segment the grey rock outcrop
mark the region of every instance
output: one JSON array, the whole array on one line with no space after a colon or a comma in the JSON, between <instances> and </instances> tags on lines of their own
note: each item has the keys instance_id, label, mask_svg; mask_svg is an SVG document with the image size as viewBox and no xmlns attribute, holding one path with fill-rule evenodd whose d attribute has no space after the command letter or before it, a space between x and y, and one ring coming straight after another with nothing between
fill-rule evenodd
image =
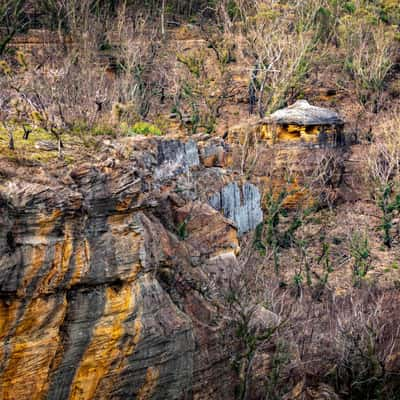
<instances>
[{"instance_id":1,"label":"grey rock outcrop","mask_svg":"<svg viewBox=\"0 0 400 400\"><path fill-rule=\"evenodd\" d=\"M238 183L234 182L223 187L221 191L212 196L209 200L210 205L217 210L222 211L227 218L232 220L236 225L240 236L256 228L263 220L263 213L261 207L261 196L257 187L250 183L245 183L240 190Z\"/></svg>"},{"instance_id":2,"label":"grey rock outcrop","mask_svg":"<svg viewBox=\"0 0 400 400\"><path fill-rule=\"evenodd\" d=\"M330 109L313 106L309 104L307 100L299 100L290 106L277 111L270 116L271 123L282 125L289 125L291 124L305 126L328 125L342 125L345 123L338 113Z\"/></svg>"},{"instance_id":3,"label":"grey rock outcrop","mask_svg":"<svg viewBox=\"0 0 400 400\"><path fill-rule=\"evenodd\" d=\"M255 335L259 335L260 336L266 333L269 329L273 329L279 325L281 321L278 315L272 312L261 305L257 305L255 309L250 311L249 312L251 316L249 323L249 328L251 332Z\"/></svg>"},{"instance_id":4,"label":"grey rock outcrop","mask_svg":"<svg viewBox=\"0 0 400 400\"><path fill-rule=\"evenodd\" d=\"M178 140L160 140L158 143L158 157L157 161L159 166L156 171L156 178L160 179L164 178L168 179L176 175L188 172L191 167L198 166L200 163L198 147L196 141L190 140L185 143Z\"/></svg>"}]
</instances>

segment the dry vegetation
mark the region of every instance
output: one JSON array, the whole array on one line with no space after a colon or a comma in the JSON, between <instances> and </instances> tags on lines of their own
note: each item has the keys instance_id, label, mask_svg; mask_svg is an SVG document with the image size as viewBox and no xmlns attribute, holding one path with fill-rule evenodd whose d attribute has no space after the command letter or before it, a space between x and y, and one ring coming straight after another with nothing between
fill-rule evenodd
<instances>
[{"instance_id":1,"label":"dry vegetation","mask_svg":"<svg viewBox=\"0 0 400 400\"><path fill-rule=\"evenodd\" d=\"M21 125L33 130L39 126L60 139L60 134L132 134L131 126L136 122L146 121L160 128L163 132L181 128L189 134L199 131L210 133L223 131L227 124L240 120L249 112L263 116L301 97L318 100L317 89L322 88L337 94L329 99L340 106L345 97L359 103L359 107L351 106L351 120L356 121L357 114L376 113L389 109L396 95L396 78L400 17L397 3L389 0L373 1L306 0L293 2L264 0L167 2L103 1L72 1L50 0L34 2L26 0L6 0L0 9L1 57L0 69L3 119L16 128ZM17 45L29 41L30 36L39 35L40 46Z\"/></svg>"}]
</instances>

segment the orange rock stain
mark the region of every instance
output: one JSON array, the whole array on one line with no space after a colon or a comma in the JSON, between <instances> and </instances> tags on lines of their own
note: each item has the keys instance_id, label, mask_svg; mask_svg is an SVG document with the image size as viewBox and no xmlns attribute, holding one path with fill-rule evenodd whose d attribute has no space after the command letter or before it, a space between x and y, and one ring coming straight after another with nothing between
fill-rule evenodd
<instances>
[{"instance_id":1,"label":"orange rock stain","mask_svg":"<svg viewBox=\"0 0 400 400\"><path fill-rule=\"evenodd\" d=\"M158 368L154 367L150 367L147 369L145 382L143 385L140 389L137 395L137 400L150 400L154 392L158 382L160 372Z\"/></svg>"},{"instance_id":2,"label":"orange rock stain","mask_svg":"<svg viewBox=\"0 0 400 400\"><path fill-rule=\"evenodd\" d=\"M55 297L34 299L27 308L23 318L16 328L8 344L10 349L6 360L0 359L5 368L0 373L0 399L5 400L29 399L38 400L45 398L48 387L48 375L50 366L59 344L59 328L64 318L67 304L65 297L61 303ZM0 306L0 317L2 321L4 309ZM18 309L19 304L11 305L11 309ZM5 353L3 348L3 357Z\"/></svg>"},{"instance_id":3,"label":"orange rock stain","mask_svg":"<svg viewBox=\"0 0 400 400\"><path fill-rule=\"evenodd\" d=\"M125 321L133 311L135 306L139 288L138 285L133 286L126 284L119 288L115 289L111 287L106 288L106 303L103 317L99 320L94 329L91 342L84 355L77 371L71 387L70 396L70 400L87 400L95 398L107 399L107 389L102 384L102 380L106 377L109 372L111 364L122 356L126 356L128 354L120 354L128 349L120 346L121 340L126 333L125 328ZM137 324L138 331L134 335L134 341L140 331L141 325ZM97 390L102 386L102 390Z\"/></svg>"},{"instance_id":4,"label":"orange rock stain","mask_svg":"<svg viewBox=\"0 0 400 400\"><path fill-rule=\"evenodd\" d=\"M44 242L33 245L30 262L27 263L28 266L25 270L22 287L20 291L22 296L26 289L32 281L43 264L45 258L47 245L47 238L51 232L54 228L55 222L61 215L61 210L55 210L49 215L43 215L38 221L38 229L34 236L38 239Z\"/></svg>"}]
</instances>

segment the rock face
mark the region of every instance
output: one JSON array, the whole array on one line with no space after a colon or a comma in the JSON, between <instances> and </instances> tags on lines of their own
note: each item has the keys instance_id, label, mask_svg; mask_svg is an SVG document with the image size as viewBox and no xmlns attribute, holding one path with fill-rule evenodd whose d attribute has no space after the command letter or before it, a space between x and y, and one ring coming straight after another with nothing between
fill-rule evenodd
<instances>
[{"instance_id":1,"label":"rock face","mask_svg":"<svg viewBox=\"0 0 400 400\"><path fill-rule=\"evenodd\" d=\"M105 143L104 153L109 157L102 163L77 165L70 171L25 166L1 168L0 178L0 400L122 399L126 398L172 400L203 399L232 400L240 378L232 367L232 356L239 350L224 313L223 293L229 291L241 270L236 257L239 251L239 236L255 228L262 220L261 193L271 182L271 173L276 173L282 165L291 163L307 173L318 164L322 149L309 154L310 159L304 159L304 149L299 152L295 161L289 158L285 147L267 145L253 153L257 140L249 140L240 148L233 147L229 154L223 139L194 136L190 140L177 138L127 138L118 143ZM255 313L254 330L262 329L275 317L263 309ZM251 369L250 381L260 382L259 373L270 360L261 356L255 364L263 367ZM253 178L250 183L234 170L242 168L246 174L250 164ZM272 159L276 160L276 166L269 165Z\"/></svg>"},{"instance_id":2,"label":"rock face","mask_svg":"<svg viewBox=\"0 0 400 400\"><path fill-rule=\"evenodd\" d=\"M207 160L208 169L200 161L198 144L193 140L185 142L175 139L129 139L122 145L129 150L128 159L112 160L96 165L81 165L69 172L65 171L57 176L46 170L19 171L18 178L12 178L12 172L5 170L0 174L0 347L0 398L5 400L42 399L233 399L237 377L231 367L230 354L236 350L231 342L229 351L224 351L224 320L220 316L220 306L210 285L213 281L222 291L238 272L237 254L239 246L237 233L251 229L262 217L258 189L247 183L240 187L229 173ZM208 204L210 198L213 205L224 212L227 218ZM218 155L224 146L212 144ZM222 164L225 157L218 156L215 162Z\"/></svg>"},{"instance_id":3,"label":"rock face","mask_svg":"<svg viewBox=\"0 0 400 400\"><path fill-rule=\"evenodd\" d=\"M167 141L159 141L158 146L158 153L157 162L159 166L155 172L155 179L161 179L170 178L176 175L188 172L191 167L197 166L200 164L198 148L196 143L192 140L190 140L185 143L178 140L169 140Z\"/></svg>"},{"instance_id":4,"label":"rock face","mask_svg":"<svg viewBox=\"0 0 400 400\"><path fill-rule=\"evenodd\" d=\"M224 187L223 187L221 191L212 196L209 201L210 203L215 209L223 211L224 215L235 222L238 228L239 235L241 235L255 229L263 220L263 213L261 207L261 198L260 193L257 187L250 183L245 183L240 190L238 183L234 182Z\"/></svg>"}]
</instances>

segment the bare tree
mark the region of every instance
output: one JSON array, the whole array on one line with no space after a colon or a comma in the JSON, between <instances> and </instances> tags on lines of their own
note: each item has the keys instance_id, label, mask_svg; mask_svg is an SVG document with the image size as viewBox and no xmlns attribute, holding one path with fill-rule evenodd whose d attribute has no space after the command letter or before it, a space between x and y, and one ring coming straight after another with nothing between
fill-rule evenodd
<instances>
[{"instance_id":1,"label":"bare tree","mask_svg":"<svg viewBox=\"0 0 400 400\"><path fill-rule=\"evenodd\" d=\"M27 4L27 0L6 0L1 2L0 7L0 56L4 53L7 47L16 34L24 30L27 24L27 21L24 15L25 5Z\"/></svg>"},{"instance_id":2,"label":"bare tree","mask_svg":"<svg viewBox=\"0 0 400 400\"><path fill-rule=\"evenodd\" d=\"M366 175L367 181L372 189L372 195L382 213L382 222L380 226L384 235L384 244L390 249L393 239L392 230L395 213L400 213L400 177L399 173L400 163L400 140L398 132L399 117L395 111L393 116L384 122L377 129L380 133L376 136L367 153L366 162Z\"/></svg>"},{"instance_id":3,"label":"bare tree","mask_svg":"<svg viewBox=\"0 0 400 400\"><path fill-rule=\"evenodd\" d=\"M249 49L253 59L252 64L249 91L250 103L254 104L256 97L258 105L258 114L262 117L280 107L288 99L289 89L296 88L303 78L308 69L307 56L312 47L312 37L303 31L293 32L290 27L291 22L288 17L275 12L275 1L255 1L252 18L246 17L248 13L245 5L242 9L243 21L241 35L246 43L246 53ZM269 13L265 12L267 5L271 8Z\"/></svg>"}]
</instances>

